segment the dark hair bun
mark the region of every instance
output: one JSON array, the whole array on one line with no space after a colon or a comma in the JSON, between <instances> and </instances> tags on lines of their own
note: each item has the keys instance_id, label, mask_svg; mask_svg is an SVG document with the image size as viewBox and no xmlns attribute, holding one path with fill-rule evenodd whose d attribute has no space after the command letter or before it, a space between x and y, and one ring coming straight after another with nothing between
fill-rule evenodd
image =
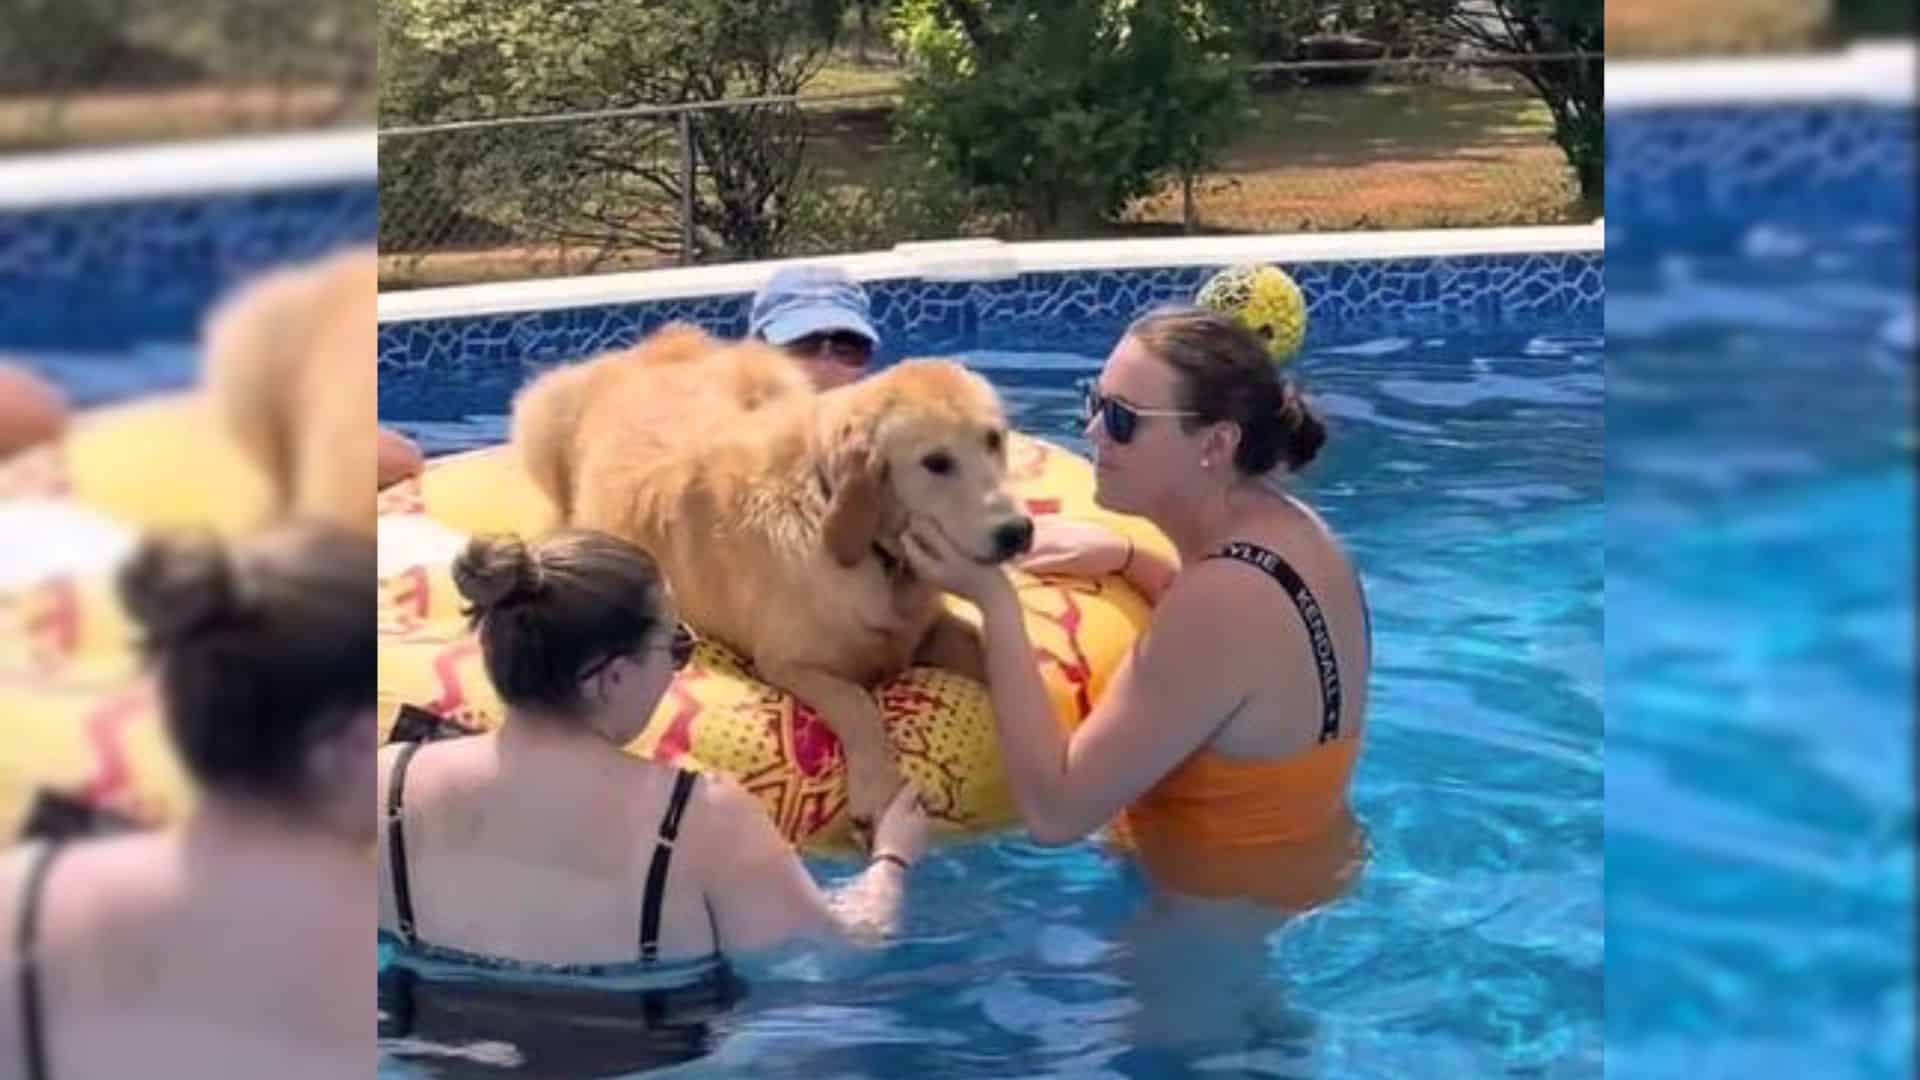
<instances>
[{"instance_id":1,"label":"dark hair bun","mask_svg":"<svg viewBox=\"0 0 1920 1080\"><path fill-rule=\"evenodd\" d=\"M211 537L147 537L141 541L131 558L120 568L116 583L121 602L144 633L150 646L164 647L231 618L239 607L235 567L220 543Z\"/></svg>"},{"instance_id":2,"label":"dark hair bun","mask_svg":"<svg viewBox=\"0 0 1920 1080\"><path fill-rule=\"evenodd\" d=\"M1326 426L1304 396L1292 383L1287 382L1284 389L1279 413L1284 457L1290 471L1297 471L1311 462L1328 439Z\"/></svg>"},{"instance_id":3,"label":"dark hair bun","mask_svg":"<svg viewBox=\"0 0 1920 1080\"><path fill-rule=\"evenodd\" d=\"M537 595L540 586L541 572L532 552L521 538L510 536L475 537L453 563L452 576L460 592L479 613Z\"/></svg>"}]
</instances>

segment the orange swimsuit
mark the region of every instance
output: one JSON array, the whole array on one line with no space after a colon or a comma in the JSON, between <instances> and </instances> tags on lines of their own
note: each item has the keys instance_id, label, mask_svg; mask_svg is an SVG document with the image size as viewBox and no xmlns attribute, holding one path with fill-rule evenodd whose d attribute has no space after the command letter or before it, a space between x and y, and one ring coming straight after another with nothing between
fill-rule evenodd
<instances>
[{"instance_id":1,"label":"orange swimsuit","mask_svg":"<svg viewBox=\"0 0 1920 1080\"><path fill-rule=\"evenodd\" d=\"M1279 760L1234 759L1202 747L1130 806L1114 824L1115 839L1132 848L1155 883L1178 893L1208 897L1247 897L1275 907L1303 910L1339 897L1360 866L1365 848L1364 831L1350 813L1346 792L1361 743L1349 736Z\"/></svg>"},{"instance_id":2,"label":"orange swimsuit","mask_svg":"<svg viewBox=\"0 0 1920 1080\"><path fill-rule=\"evenodd\" d=\"M1365 833L1350 811L1347 795L1360 747L1359 732L1340 733L1341 684L1324 618L1303 581L1276 554L1251 544L1230 544L1218 555L1253 564L1280 583L1299 608L1309 632L1321 678L1323 712L1320 742L1308 750L1277 760L1235 759L1203 746L1130 805L1113 825L1114 839L1134 849L1154 882L1175 892L1208 897L1247 897L1275 907L1303 910L1338 897L1364 861Z\"/></svg>"}]
</instances>

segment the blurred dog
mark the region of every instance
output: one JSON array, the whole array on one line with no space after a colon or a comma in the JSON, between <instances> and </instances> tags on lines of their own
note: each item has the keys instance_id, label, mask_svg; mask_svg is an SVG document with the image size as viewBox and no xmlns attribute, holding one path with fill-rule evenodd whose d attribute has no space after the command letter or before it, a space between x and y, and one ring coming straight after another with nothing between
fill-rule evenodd
<instances>
[{"instance_id":1,"label":"blurred dog","mask_svg":"<svg viewBox=\"0 0 1920 1080\"><path fill-rule=\"evenodd\" d=\"M297 517L326 521L371 535L375 531L377 371L377 261L373 248L360 247L271 273L249 282L214 310L204 328L202 379L215 411L244 454L264 472L270 493L269 520Z\"/></svg>"}]
</instances>

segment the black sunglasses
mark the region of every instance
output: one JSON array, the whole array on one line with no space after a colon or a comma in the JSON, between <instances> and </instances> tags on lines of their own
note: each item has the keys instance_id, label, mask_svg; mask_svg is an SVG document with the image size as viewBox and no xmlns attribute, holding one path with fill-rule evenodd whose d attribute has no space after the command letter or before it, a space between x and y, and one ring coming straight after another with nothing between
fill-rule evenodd
<instances>
[{"instance_id":1,"label":"black sunglasses","mask_svg":"<svg viewBox=\"0 0 1920 1080\"><path fill-rule=\"evenodd\" d=\"M673 670L678 671L684 669L696 651L697 639L684 623L677 623L668 642L667 649ZM614 654L602 658L585 668L579 677L582 682L596 675L622 656L632 654Z\"/></svg>"},{"instance_id":2,"label":"black sunglasses","mask_svg":"<svg viewBox=\"0 0 1920 1080\"><path fill-rule=\"evenodd\" d=\"M1089 425L1097 415L1109 437L1117 444L1127 444L1133 439L1142 416L1195 416L1200 414L1190 410L1157 409L1136 407L1112 397L1101 395L1094 379L1082 380L1084 396L1082 422Z\"/></svg>"},{"instance_id":3,"label":"black sunglasses","mask_svg":"<svg viewBox=\"0 0 1920 1080\"><path fill-rule=\"evenodd\" d=\"M676 623L668 645L669 656L674 670L678 671L685 668L692 658L696 650L697 640L690 628L683 623Z\"/></svg>"},{"instance_id":4,"label":"black sunglasses","mask_svg":"<svg viewBox=\"0 0 1920 1080\"><path fill-rule=\"evenodd\" d=\"M803 358L810 358L818 354L824 345L834 361L850 366L863 366L870 360L873 350L872 342L862 335L849 331L835 331L805 335L790 342L783 348L792 355Z\"/></svg>"}]
</instances>

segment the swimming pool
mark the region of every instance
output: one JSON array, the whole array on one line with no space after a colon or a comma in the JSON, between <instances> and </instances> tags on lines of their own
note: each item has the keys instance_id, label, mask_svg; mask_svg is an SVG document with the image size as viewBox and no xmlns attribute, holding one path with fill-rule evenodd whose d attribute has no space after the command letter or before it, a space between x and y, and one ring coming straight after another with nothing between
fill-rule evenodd
<instances>
[{"instance_id":1,"label":"swimming pool","mask_svg":"<svg viewBox=\"0 0 1920 1080\"><path fill-rule=\"evenodd\" d=\"M376 221L376 141L370 131L264 136L22 157L0 163L0 353L53 381L80 408L188 387L198 372L196 343L203 317L224 294L257 273L319 256L349 243L372 243Z\"/></svg>"},{"instance_id":2,"label":"swimming pool","mask_svg":"<svg viewBox=\"0 0 1920 1080\"><path fill-rule=\"evenodd\" d=\"M706 1055L674 1075L1010 1076L1313 1075L1598 1075L1602 1042L1602 348L1596 308L1551 312L1526 327L1420 327L1397 335L1328 318L1295 367L1329 416L1334 440L1302 489L1347 538L1367 580L1378 634L1371 731L1356 783L1356 810L1371 832L1373 860L1355 895L1276 933L1252 926L1231 904L1152 912L1140 877L1090 844L1048 851L1009 835L944 850L914 875L902 941L860 961L797 952L751 965L747 996L700 1035ZM1084 308L1081 319L1047 324L1045 348L1004 348L1018 333L977 335L957 353L1000 387L1017 427L1081 450L1074 380L1094 372L1112 341L1114 320ZM383 356L382 418L438 453L501 440L508 395L526 371L515 353L438 368ZM383 1054L382 1076L437 1075L464 1051L444 1045L405 1063ZM566 1047L468 1047L506 1065L523 1051L564 1074ZM837 881L852 867L816 859L816 870ZM459 340L455 331L421 332L414 340ZM383 342L405 341L400 327L383 326Z\"/></svg>"},{"instance_id":3,"label":"swimming pool","mask_svg":"<svg viewBox=\"0 0 1920 1080\"><path fill-rule=\"evenodd\" d=\"M1725 90L1697 77L1685 95L1618 69L1609 71L1609 185L1624 196L1609 206L1606 418L1607 1048L1609 1070L1646 1077L1788 1076L1903 1077L1913 1069L1913 568L1914 148L1910 49L1906 75L1847 83L1849 60L1731 65Z\"/></svg>"}]
</instances>

